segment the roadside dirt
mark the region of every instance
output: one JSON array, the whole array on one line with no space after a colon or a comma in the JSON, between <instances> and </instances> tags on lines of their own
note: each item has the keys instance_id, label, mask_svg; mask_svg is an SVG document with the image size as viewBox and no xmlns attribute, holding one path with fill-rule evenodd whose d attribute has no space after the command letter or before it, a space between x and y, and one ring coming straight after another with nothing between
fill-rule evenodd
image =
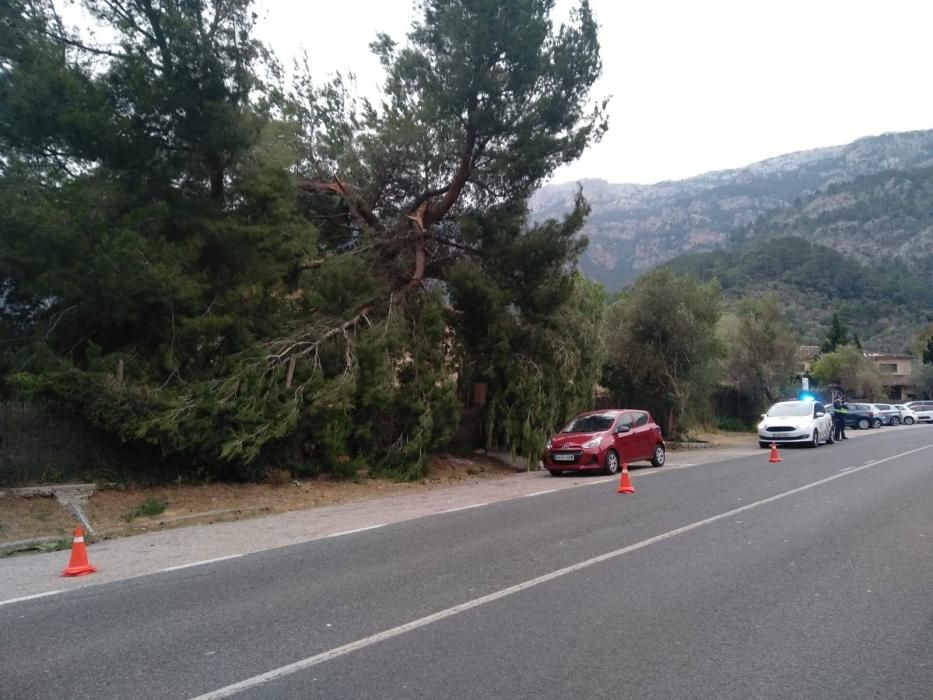
<instances>
[{"instance_id":1,"label":"roadside dirt","mask_svg":"<svg viewBox=\"0 0 933 700\"><path fill-rule=\"evenodd\" d=\"M680 443L668 442L669 451L677 451L685 449L744 447L755 444L756 437L754 432L731 432L708 430L700 430L690 432L690 443Z\"/></svg>"},{"instance_id":2,"label":"roadside dirt","mask_svg":"<svg viewBox=\"0 0 933 700\"><path fill-rule=\"evenodd\" d=\"M185 485L144 488L109 488L97 491L88 499L84 510L94 530L88 540L100 540L165 529L241 519L366 499L373 499L404 492L450 486L460 482L479 479L493 479L516 473L516 469L492 457L479 455L469 458L442 455L435 457L427 477L417 482L396 482L363 476L356 481L340 481L328 479L304 480L289 480L282 483ZM67 545L76 522L72 515L53 498L18 498L8 496L0 498L0 544L38 538L59 538ZM164 510L158 514L146 515L140 512L146 502L164 504ZM52 549L59 545L53 542L41 547Z\"/></svg>"},{"instance_id":3,"label":"roadside dirt","mask_svg":"<svg viewBox=\"0 0 933 700\"><path fill-rule=\"evenodd\" d=\"M214 483L203 485L186 484L144 488L104 488L96 491L81 505L94 531L88 534L89 542L198 524L231 521L354 501L370 500L392 495L504 477L521 470L489 455L465 457L435 455L428 477L416 482L396 482L362 476L356 481L341 481L329 479L303 480L281 479L280 483L244 484ZM19 498L0 496L0 544L45 538L35 549L53 549L70 547L73 529L77 523L71 512L53 498ZM669 452L713 447L726 448L751 445L754 439L749 434L700 431L691 435L691 443L669 443ZM150 515L144 514L144 504L165 509Z\"/></svg>"}]
</instances>

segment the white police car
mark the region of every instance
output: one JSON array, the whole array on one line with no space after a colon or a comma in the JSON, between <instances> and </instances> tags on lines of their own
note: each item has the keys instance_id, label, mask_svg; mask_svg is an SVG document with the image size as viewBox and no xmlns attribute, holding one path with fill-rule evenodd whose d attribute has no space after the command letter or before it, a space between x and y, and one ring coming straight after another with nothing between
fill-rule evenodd
<instances>
[{"instance_id":1,"label":"white police car","mask_svg":"<svg viewBox=\"0 0 933 700\"><path fill-rule=\"evenodd\" d=\"M833 444L832 419L822 402L811 400L781 401L771 406L763 416L758 426L759 447L766 448L773 444L804 444L816 448L822 443Z\"/></svg>"}]
</instances>

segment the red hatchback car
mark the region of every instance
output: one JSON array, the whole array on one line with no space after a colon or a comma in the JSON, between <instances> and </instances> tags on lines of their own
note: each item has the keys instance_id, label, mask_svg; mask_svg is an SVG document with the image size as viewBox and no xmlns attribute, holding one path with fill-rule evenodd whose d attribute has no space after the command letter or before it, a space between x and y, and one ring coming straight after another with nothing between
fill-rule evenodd
<instances>
[{"instance_id":1,"label":"red hatchback car","mask_svg":"<svg viewBox=\"0 0 933 700\"><path fill-rule=\"evenodd\" d=\"M653 466L659 467L664 464L666 457L665 446L660 429L648 412L634 409L613 409L609 410L587 412L576 417L547 443L544 455L544 465L552 475L558 475L565 471L590 471L601 470L609 474L617 474L622 462L650 461Z\"/></svg>"}]
</instances>

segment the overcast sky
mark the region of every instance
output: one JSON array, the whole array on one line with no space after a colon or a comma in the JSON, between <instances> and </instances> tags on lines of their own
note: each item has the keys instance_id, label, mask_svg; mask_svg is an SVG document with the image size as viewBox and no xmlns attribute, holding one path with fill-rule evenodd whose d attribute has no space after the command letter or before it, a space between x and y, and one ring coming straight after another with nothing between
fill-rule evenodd
<instances>
[{"instance_id":1,"label":"overcast sky","mask_svg":"<svg viewBox=\"0 0 933 700\"><path fill-rule=\"evenodd\" d=\"M846 143L860 137L891 131L933 128L933 91L929 74L933 68L933 1L914 0L590 0L600 28L604 70L595 95L612 95L609 134L574 164L556 173L555 182L598 176L614 182L649 183L746 165L755 161L793 151ZM260 35L286 63L305 49L310 53L314 73L322 79L336 70L355 72L361 94L376 95L381 73L367 46L379 30L402 39L414 16L413 0L259 0ZM558 10L565 14L570 0L558 0Z\"/></svg>"}]
</instances>

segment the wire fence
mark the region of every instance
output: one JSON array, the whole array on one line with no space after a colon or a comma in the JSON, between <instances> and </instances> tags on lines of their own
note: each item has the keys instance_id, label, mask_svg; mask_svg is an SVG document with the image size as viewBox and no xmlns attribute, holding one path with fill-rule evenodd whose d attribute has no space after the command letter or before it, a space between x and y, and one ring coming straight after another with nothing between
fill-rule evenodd
<instances>
[{"instance_id":1,"label":"wire fence","mask_svg":"<svg viewBox=\"0 0 933 700\"><path fill-rule=\"evenodd\" d=\"M45 407L19 403L0 403L0 486L8 487L46 483L61 483L75 481L120 481L135 473L150 473L158 467L150 455L114 442L78 418L62 414Z\"/></svg>"}]
</instances>

